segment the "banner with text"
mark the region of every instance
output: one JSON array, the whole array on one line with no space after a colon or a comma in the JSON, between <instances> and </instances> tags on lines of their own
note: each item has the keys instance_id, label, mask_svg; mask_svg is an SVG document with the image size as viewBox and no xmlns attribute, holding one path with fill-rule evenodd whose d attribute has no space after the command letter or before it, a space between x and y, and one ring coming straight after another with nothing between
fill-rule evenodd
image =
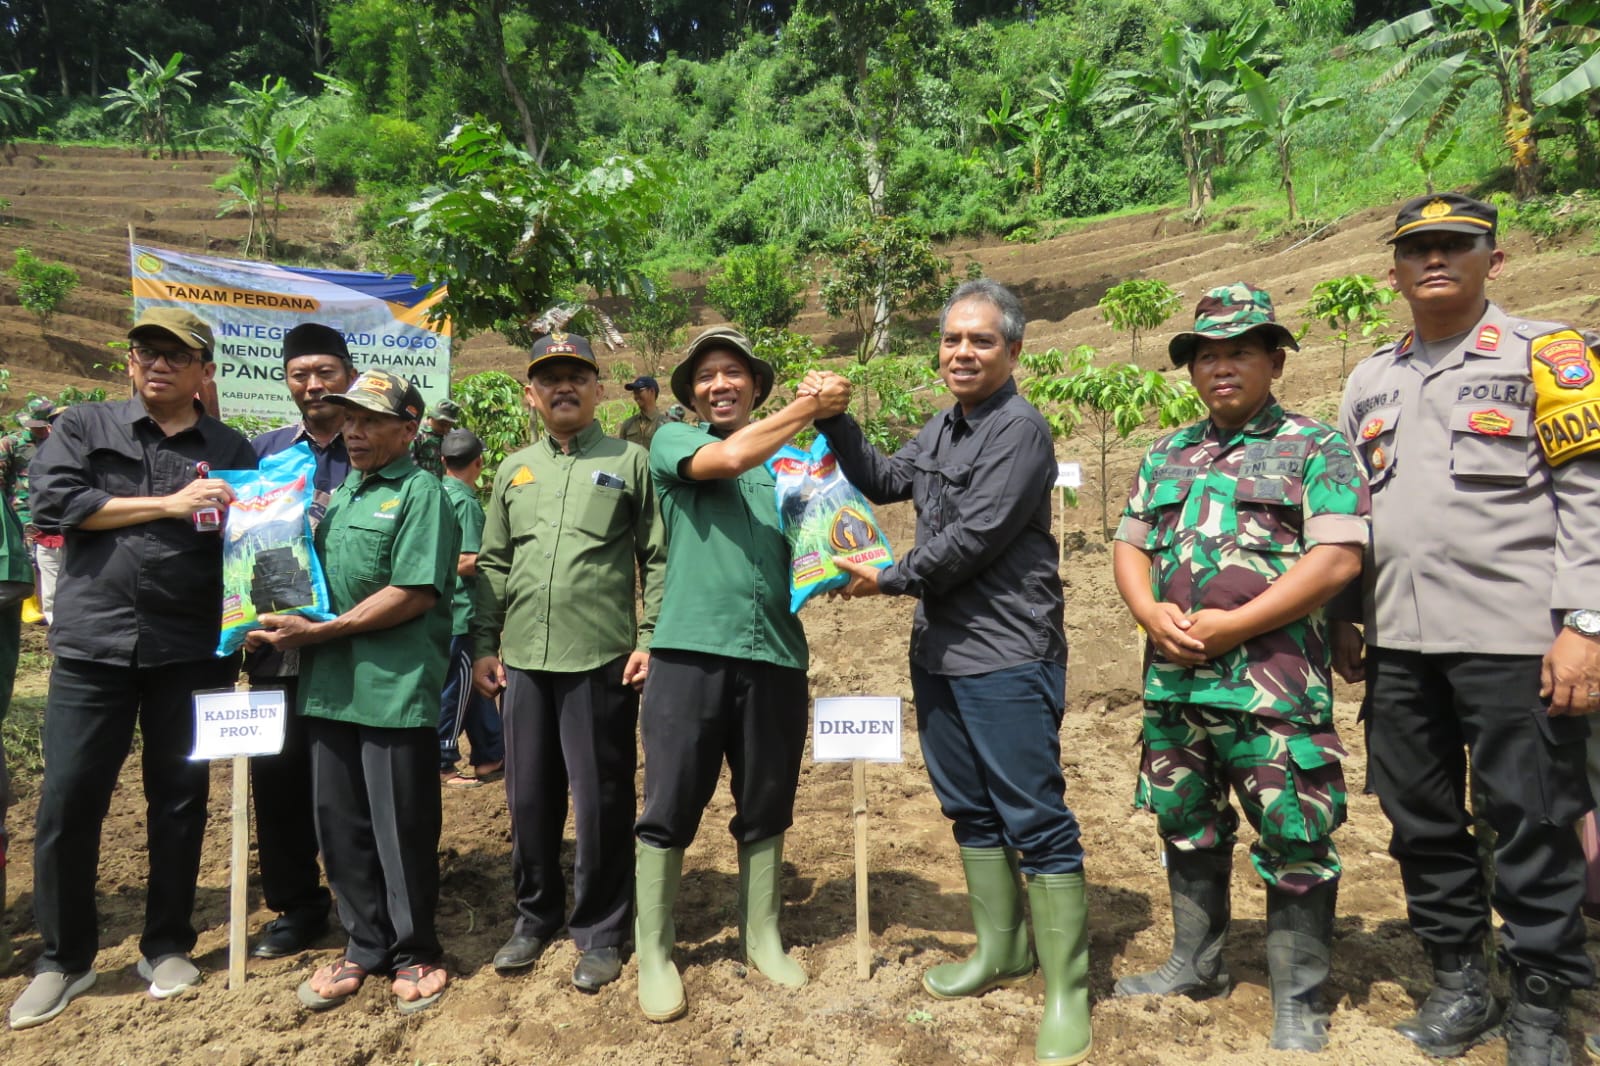
<instances>
[{"instance_id":1,"label":"banner with text","mask_svg":"<svg viewBox=\"0 0 1600 1066\"><path fill-rule=\"evenodd\" d=\"M284 384L281 348L283 335L299 324L313 321L342 331L357 370L384 369L414 381L428 406L449 395L450 329L448 319L430 324L427 313L446 295L443 288L431 292L412 276L316 269L201 256L136 244L130 246L135 316L150 306L181 305L210 323L216 339L217 387L224 416L248 415L284 425L300 418Z\"/></svg>"}]
</instances>

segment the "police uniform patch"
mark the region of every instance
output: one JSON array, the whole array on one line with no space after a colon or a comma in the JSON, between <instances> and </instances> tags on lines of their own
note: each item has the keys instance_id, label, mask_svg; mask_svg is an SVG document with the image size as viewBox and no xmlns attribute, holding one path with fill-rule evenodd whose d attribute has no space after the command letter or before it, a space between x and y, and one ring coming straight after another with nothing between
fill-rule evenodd
<instances>
[{"instance_id":1,"label":"police uniform patch","mask_svg":"<svg viewBox=\"0 0 1600 1066\"><path fill-rule=\"evenodd\" d=\"M1381 446L1377 446L1372 449L1369 457L1371 465L1374 470L1382 470L1386 468L1388 461L1387 455Z\"/></svg>"},{"instance_id":2,"label":"police uniform patch","mask_svg":"<svg viewBox=\"0 0 1600 1066\"><path fill-rule=\"evenodd\" d=\"M1472 432L1492 436L1507 436L1513 428L1513 420L1498 410L1492 408L1472 412L1467 419L1467 426Z\"/></svg>"},{"instance_id":3,"label":"police uniform patch","mask_svg":"<svg viewBox=\"0 0 1600 1066\"><path fill-rule=\"evenodd\" d=\"M1481 328L1477 336L1475 345L1478 350L1485 352L1491 352L1496 351L1500 343L1501 337L1500 329L1492 325L1487 325Z\"/></svg>"},{"instance_id":4,"label":"police uniform patch","mask_svg":"<svg viewBox=\"0 0 1600 1066\"><path fill-rule=\"evenodd\" d=\"M1383 430L1385 425L1384 419L1380 417L1375 417L1368 420L1363 426L1359 434L1363 440L1371 440L1378 436Z\"/></svg>"},{"instance_id":5,"label":"police uniform patch","mask_svg":"<svg viewBox=\"0 0 1600 1066\"><path fill-rule=\"evenodd\" d=\"M1577 456L1600 451L1600 385L1594 372L1595 353L1590 350L1583 336L1571 329L1559 329L1533 338L1530 343L1530 372L1535 388L1534 424L1541 447L1548 462L1557 466Z\"/></svg>"}]
</instances>

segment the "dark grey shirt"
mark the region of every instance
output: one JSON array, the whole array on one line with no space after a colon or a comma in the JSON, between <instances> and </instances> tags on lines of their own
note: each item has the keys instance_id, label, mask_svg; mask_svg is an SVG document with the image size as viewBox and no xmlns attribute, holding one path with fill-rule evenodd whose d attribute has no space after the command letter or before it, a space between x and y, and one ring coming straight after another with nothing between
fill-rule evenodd
<instances>
[{"instance_id":1,"label":"dark grey shirt","mask_svg":"<svg viewBox=\"0 0 1600 1066\"><path fill-rule=\"evenodd\" d=\"M195 426L168 437L148 415L138 397L125 401L76 405L63 412L30 467L31 510L41 530L65 533L65 555L58 581L50 647L57 656L121 666L148 667L210 658L216 651L220 629L222 536L216 532L198 532L189 518L157 520L110 530L86 531L80 525L113 498L164 496L177 491L197 477L196 462L205 461L214 470L256 468L256 456L245 437L204 413Z\"/></svg>"},{"instance_id":2,"label":"dark grey shirt","mask_svg":"<svg viewBox=\"0 0 1600 1066\"><path fill-rule=\"evenodd\" d=\"M917 515L916 544L908 551L898 545L898 560L880 574L880 591L919 597L909 650L912 662L931 672L962 677L1038 661L1066 663L1062 587L1058 571L1058 546L1052 531L1051 490L1058 472L1049 430L1041 414L1009 382L967 416L956 405L932 419L913 440L889 458L871 446L849 414L818 421L848 479L875 504L913 499Z\"/></svg>"}]
</instances>

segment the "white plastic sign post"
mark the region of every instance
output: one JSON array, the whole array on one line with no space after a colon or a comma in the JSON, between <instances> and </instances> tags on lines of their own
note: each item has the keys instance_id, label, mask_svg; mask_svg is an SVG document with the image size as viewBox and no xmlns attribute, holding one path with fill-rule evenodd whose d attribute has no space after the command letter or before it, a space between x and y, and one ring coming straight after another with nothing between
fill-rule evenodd
<instances>
[{"instance_id":1,"label":"white plastic sign post","mask_svg":"<svg viewBox=\"0 0 1600 1066\"><path fill-rule=\"evenodd\" d=\"M1058 471L1054 486L1059 492L1061 516L1060 559L1064 564L1066 546L1066 514L1068 506L1068 493L1077 491L1082 486L1082 474L1081 465L1076 462L1058 462Z\"/></svg>"},{"instance_id":2,"label":"white plastic sign post","mask_svg":"<svg viewBox=\"0 0 1600 1066\"><path fill-rule=\"evenodd\" d=\"M867 980L871 974L871 952L868 880L866 761L902 762L901 703L899 697L837 697L816 699L814 707L813 757L817 761L851 761L854 799L852 810L855 846L856 939L858 979Z\"/></svg>"},{"instance_id":3,"label":"white plastic sign post","mask_svg":"<svg viewBox=\"0 0 1600 1066\"><path fill-rule=\"evenodd\" d=\"M249 833L249 756L278 754L282 749L288 713L284 690L275 689L252 690L244 680L235 688L194 693L195 747L190 756L192 760L231 758L233 766L230 891L229 990L242 989L245 979L247 899L246 886Z\"/></svg>"}]
</instances>

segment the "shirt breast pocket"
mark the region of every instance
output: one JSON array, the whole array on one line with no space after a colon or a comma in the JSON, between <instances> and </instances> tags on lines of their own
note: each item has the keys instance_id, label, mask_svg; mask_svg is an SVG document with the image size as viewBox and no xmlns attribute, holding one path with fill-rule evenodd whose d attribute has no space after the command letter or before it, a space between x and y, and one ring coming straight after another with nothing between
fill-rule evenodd
<instances>
[{"instance_id":1,"label":"shirt breast pocket","mask_svg":"<svg viewBox=\"0 0 1600 1066\"><path fill-rule=\"evenodd\" d=\"M1149 503L1153 517L1150 531L1144 546L1147 551L1170 547L1176 540L1186 500L1194 484L1192 480L1174 480L1157 481L1151 491Z\"/></svg>"},{"instance_id":2,"label":"shirt breast pocket","mask_svg":"<svg viewBox=\"0 0 1600 1066\"><path fill-rule=\"evenodd\" d=\"M508 532L511 542L519 545L537 536L537 528L543 519L541 512L541 493L537 482L509 487L506 491L505 502Z\"/></svg>"},{"instance_id":3,"label":"shirt breast pocket","mask_svg":"<svg viewBox=\"0 0 1600 1066\"><path fill-rule=\"evenodd\" d=\"M91 451L88 466L95 486L117 497L125 497L145 495L144 484L145 468L143 458L137 455L129 455L115 449L99 448Z\"/></svg>"},{"instance_id":4,"label":"shirt breast pocket","mask_svg":"<svg viewBox=\"0 0 1600 1066\"><path fill-rule=\"evenodd\" d=\"M391 553L397 520L368 515L352 517L339 533L341 538L337 551L331 554L339 563L348 568L348 576L357 581L379 587L389 584Z\"/></svg>"},{"instance_id":5,"label":"shirt breast pocket","mask_svg":"<svg viewBox=\"0 0 1600 1066\"><path fill-rule=\"evenodd\" d=\"M932 532L938 532L955 517L955 497L969 484L972 468L970 464L942 464L936 456L922 455L915 460L914 489L915 504L920 518L927 523Z\"/></svg>"},{"instance_id":6,"label":"shirt breast pocket","mask_svg":"<svg viewBox=\"0 0 1600 1066\"><path fill-rule=\"evenodd\" d=\"M1456 479L1468 481L1507 484L1525 482L1529 475L1530 451L1528 441L1530 425L1529 411L1525 408L1471 404L1454 406L1450 418L1451 442L1451 472Z\"/></svg>"},{"instance_id":7,"label":"shirt breast pocket","mask_svg":"<svg viewBox=\"0 0 1600 1066\"><path fill-rule=\"evenodd\" d=\"M1396 464L1397 426L1403 409L1396 406L1370 411L1360 422L1355 443L1361 454L1367 471L1370 490L1376 492L1388 479Z\"/></svg>"},{"instance_id":8,"label":"shirt breast pocket","mask_svg":"<svg viewBox=\"0 0 1600 1066\"><path fill-rule=\"evenodd\" d=\"M578 501L573 521L574 528L602 540L608 539L627 517L627 498L620 488L596 484L585 485Z\"/></svg>"}]
</instances>

